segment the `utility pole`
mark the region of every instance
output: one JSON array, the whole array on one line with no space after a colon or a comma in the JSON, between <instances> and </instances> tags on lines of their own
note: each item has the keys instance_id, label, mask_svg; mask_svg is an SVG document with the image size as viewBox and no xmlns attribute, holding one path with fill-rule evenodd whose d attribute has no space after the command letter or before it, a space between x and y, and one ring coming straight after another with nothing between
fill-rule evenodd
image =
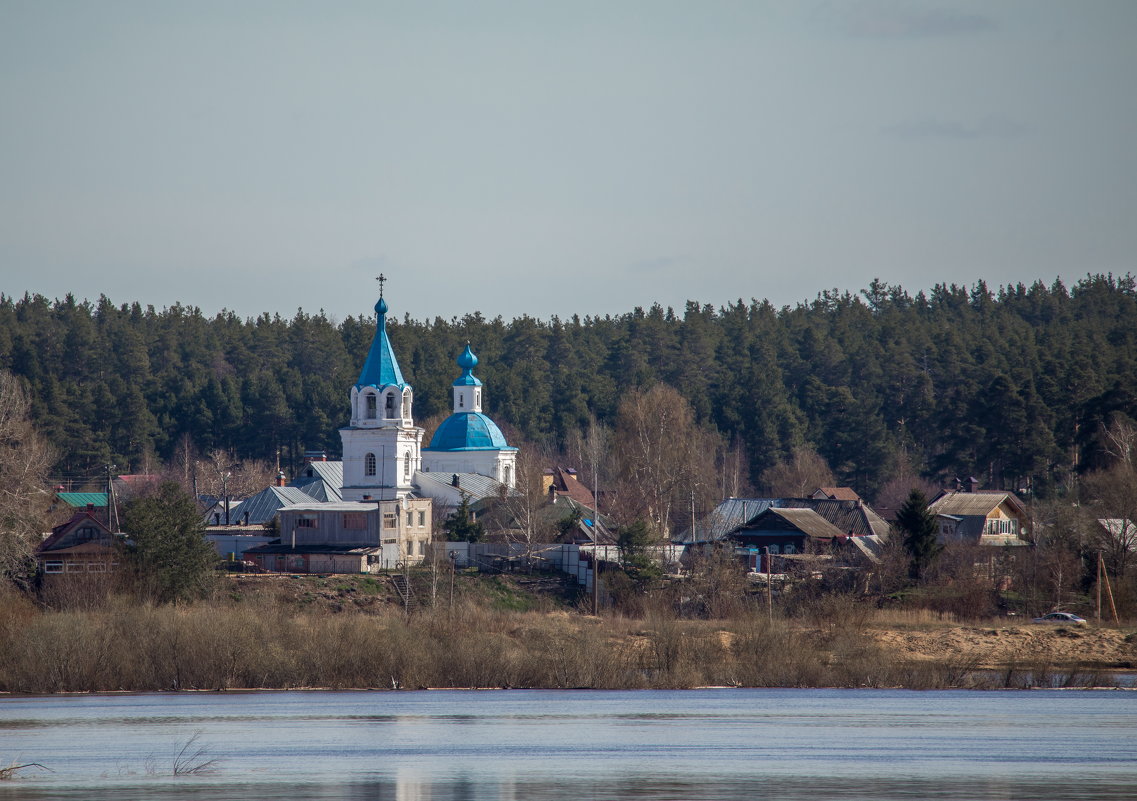
<instances>
[{"instance_id":1,"label":"utility pole","mask_svg":"<svg viewBox=\"0 0 1137 801\"><path fill-rule=\"evenodd\" d=\"M222 471L220 475L222 482L223 498L225 517L225 525L230 526L230 511L229 496L227 490L227 482L231 475L232 474L226 471Z\"/></svg>"},{"instance_id":2,"label":"utility pole","mask_svg":"<svg viewBox=\"0 0 1137 801\"><path fill-rule=\"evenodd\" d=\"M772 595L772 561L770 557L770 551L768 545L764 549L766 563L767 587L767 597L768 619L771 624L773 620Z\"/></svg>"},{"instance_id":3,"label":"utility pole","mask_svg":"<svg viewBox=\"0 0 1137 801\"><path fill-rule=\"evenodd\" d=\"M1104 579L1107 596L1115 625L1119 625L1119 619L1108 575L1108 571L1104 570L1104 563L1102 555L1099 552L1099 564Z\"/></svg>"},{"instance_id":4,"label":"utility pole","mask_svg":"<svg viewBox=\"0 0 1137 801\"><path fill-rule=\"evenodd\" d=\"M592 612L594 616L599 616L599 579L598 536L600 525L600 516L599 483L596 448L597 444L594 430L591 450L593 471L593 480L594 508L595 518L593 522L593 550L592 569L593 575L592 598Z\"/></svg>"},{"instance_id":5,"label":"utility pole","mask_svg":"<svg viewBox=\"0 0 1137 801\"><path fill-rule=\"evenodd\" d=\"M448 554L451 567L450 575L449 598L449 607L448 612L451 619L453 615L454 595L454 584L456 568L457 551L451 549Z\"/></svg>"},{"instance_id":6,"label":"utility pole","mask_svg":"<svg viewBox=\"0 0 1137 801\"><path fill-rule=\"evenodd\" d=\"M106 464L107 477L106 482L108 511L107 512L107 522L113 533L117 532L119 528L117 509L114 496L113 473L117 468L116 464Z\"/></svg>"},{"instance_id":7,"label":"utility pole","mask_svg":"<svg viewBox=\"0 0 1137 801\"><path fill-rule=\"evenodd\" d=\"M1101 593L1102 577L1102 554L1099 552L1097 560L1096 603L1096 621L1099 627L1101 623L1102 599Z\"/></svg>"}]
</instances>

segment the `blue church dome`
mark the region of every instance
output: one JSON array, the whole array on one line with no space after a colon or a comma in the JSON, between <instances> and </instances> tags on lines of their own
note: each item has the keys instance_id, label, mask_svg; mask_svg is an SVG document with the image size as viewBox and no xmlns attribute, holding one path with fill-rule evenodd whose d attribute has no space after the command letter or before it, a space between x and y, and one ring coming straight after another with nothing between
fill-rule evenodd
<instances>
[{"instance_id":1,"label":"blue church dome","mask_svg":"<svg viewBox=\"0 0 1137 801\"><path fill-rule=\"evenodd\" d=\"M450 416L439 426L426 450L446 451L511 449L498 426L487 416L478 412L459 412Z\"/></svg>"}]
</instances>

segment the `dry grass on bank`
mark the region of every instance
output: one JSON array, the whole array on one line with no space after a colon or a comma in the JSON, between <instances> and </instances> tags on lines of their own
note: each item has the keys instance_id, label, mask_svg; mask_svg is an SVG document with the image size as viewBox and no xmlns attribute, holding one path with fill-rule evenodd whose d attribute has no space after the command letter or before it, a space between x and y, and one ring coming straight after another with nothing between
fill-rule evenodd
<instances>
[{"instance_id":1,"label":"dry grass on bank","mask_svg":"<svg viewBox=\"0 0 1137 801\"><path fill-rule=\"evenodd\" d=\"M1003 662L1007 675L976 671L989 665L972 649L948 646L931 659L887 636L942 636L961 629L948 616L881 611L836 598L821 599L794 621L768 620L765 614L741 614L722 620L682 620L660 609L640 617L592 617L523 596L513 583L489 581L478 592L457 592L453 610L445 603L408 614L379 591L361 607L346 606L340 601L375 589L333 579L296 583L301 592L285 593L281 582L269 592L219 592L214 600L174 607L143 604L128 596L112 596L95 606L46 612L15 593L0 599L0 690L26 693L304 687L406 689L433 687L682 688L701 686L935 688L1060 683L1091 684L1101 680L1093 670L1080 670L1077 660L1056 661L1043 650L1031 652L1029 661Z\"/></svg>"}]
</instances>

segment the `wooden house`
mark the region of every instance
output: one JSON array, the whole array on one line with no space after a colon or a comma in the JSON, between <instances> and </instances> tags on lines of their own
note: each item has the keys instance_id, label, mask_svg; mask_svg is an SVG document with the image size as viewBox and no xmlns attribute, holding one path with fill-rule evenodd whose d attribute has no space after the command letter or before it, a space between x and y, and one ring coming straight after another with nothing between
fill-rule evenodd
<instances>
[{"instance_id":1,"label":"wooden house","mask_svg":"<svg viewBox=\"0 0 1137 801\"><path fill-rule=\"evenodd\" d=\"M940 540L945 543L957 542L988 546L1027 545L1023 538L1029 530L1029 516L1025 506L1013 493L1001 491L959 490L943 490L929 505L929 511L935 515L938 523Z\"/></svg>"},{"instance_id":2,"label":"wooden house","mask_svg":"<svg viewBox=\"0 0 1137 801\"><path fill-rule=\"evenodd\" d=\"M36 550L35 558L40 572L48 576L60 574L91 573L104 573L116 568L122 558L123 538L113 533L100 519L96 508L92 505L75 514L67 521L53 529Z\"/></svg>"}]
</instances>

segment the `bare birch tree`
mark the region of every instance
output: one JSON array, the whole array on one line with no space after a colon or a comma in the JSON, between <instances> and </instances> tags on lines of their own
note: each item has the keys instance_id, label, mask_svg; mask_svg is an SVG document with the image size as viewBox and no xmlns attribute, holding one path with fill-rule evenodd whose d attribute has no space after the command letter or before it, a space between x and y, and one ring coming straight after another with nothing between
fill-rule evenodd
<instances>
[{"instance_id":1,"label":"bare birch tree","mask_svg":"<svg viewBox=\"0 0 1137 801\"><path fill-rule=\"evenodd\" d=\"M824 458L812 449L801 447L794 450L790 458L764 471L760 479L761 483L773 496L788 497L805 497L819 487L833 486L836 480L832 471Z\"/></svg>"},{"instance_id":2,"label":"bare birch tree","mask_svg":"<svg viewBox=\"0 0 1137 801\"><path fill-rule=\"evenodd\" d=\"M616 446L621 478L618 494L618 524L629 525L637 518L647 521L658 540L669 540L673 525L672 517L687 506L694 494L713 492L713 460L720 437L702 429L696 424L692 407L675 389L664 385L656 385L646 392L630 392L620 404L617 421Z\"/></svg>"},{"instance_id":3,"label":"bare birch tree","mask_svg":"<svg viewBox=\"0 0 1137 801\"><path fill-rule=\"evenodd\" d=\"M491 516L493 523L507 541L524 546L527 567L531 567L536 544L550 542L554 537L546 508L548 504L548 495L544 486L544 459L531 449L521 449L516 466L515 485L512 490L502 485Z\"/></svg>"},{"instance_id":4,"label":"bare birch tree","mask_svg":"<svg viewBox=\"0 0 1137 801\"><path fill-rule=\"evenodd\" d=\"M46 512L51 496L47 485L48 471L54 459L53 451L35 429L30 419L30 402L20 381L6 371L0 371L0 575L16 578L26 574L30 566L30 560L46 523Z\"/></svg>"}]
</instances>

